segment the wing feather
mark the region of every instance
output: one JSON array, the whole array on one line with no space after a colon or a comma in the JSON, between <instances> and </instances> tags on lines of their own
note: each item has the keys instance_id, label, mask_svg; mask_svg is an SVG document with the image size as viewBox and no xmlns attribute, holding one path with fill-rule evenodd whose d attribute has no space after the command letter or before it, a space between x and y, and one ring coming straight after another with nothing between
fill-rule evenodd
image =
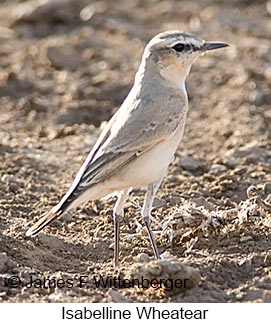
<instances>
[{"instance_id":1,"label":"wing feather","mask_svg":"<svg viewBox=\"0 0 271 323\"><path fill-rule=\"evenodd\" d=\"M184 97L180 97L180 94L169 95L165 106L157 105L157 101L154 96L146 95L138 101L133 95L133 90L129 95L121 107L110 120L98 139L95 145L79 171L72 186L63 202L70 204L79 195L93 185L112 176L129 162L137 158L153 147L161 141L166 139L173 134L182 120L186 115L186 102ZM184 104L181 103L179 99L184 100Z\"/></svg>"}]
</instances>

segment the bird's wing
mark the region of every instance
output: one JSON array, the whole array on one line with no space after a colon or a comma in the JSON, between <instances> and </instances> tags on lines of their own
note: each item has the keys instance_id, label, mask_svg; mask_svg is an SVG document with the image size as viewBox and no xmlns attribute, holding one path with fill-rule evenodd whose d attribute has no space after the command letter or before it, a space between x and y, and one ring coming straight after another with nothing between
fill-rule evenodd
<instances>
[{"instance_id":1,"label":"bird's wing","mask_svg":"<svg viewBox=\"0 0 271 323\"><path fill-rule=\"evenodd\" d=\"M187 108L187 101L186 96L176 91L166 95L160 101L157 97L157 93L150 92L141 97L141 99L127 98L119 110L109 122L108 127L100 137L105 138L100 143L98 139L94 159L106 152L127 152L140 150L166 139L173 134L183 118L186 116Z\"/></svg>"},{"instance_id":2,"label":"bird's wing","mask_svg":"<svg viewBox=\"0 0 271 323\"><path fill-rule=\"evenodd\" d=\"M133 160L173 134L186 115L186 100L178 95L170 95L163 106L153 97L149 96L144 97L140 100L129 100L129 96L118 111L111 119L104 130L101 134L92 150L79 171L67 197L67 201L71 202L84 191L93 185L110 177L117 172L128 163Z\"/></svg>"}]
</instances>

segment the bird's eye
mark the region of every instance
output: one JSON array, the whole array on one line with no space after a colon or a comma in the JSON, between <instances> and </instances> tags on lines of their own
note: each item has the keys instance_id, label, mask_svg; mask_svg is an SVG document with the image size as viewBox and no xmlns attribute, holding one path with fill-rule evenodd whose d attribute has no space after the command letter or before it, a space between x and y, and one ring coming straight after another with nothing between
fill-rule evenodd
<instances>
[{"instance_id":1,"label":"bird's eye","mask_svg":"<svg viewBox=\"0 0 271 323\"><path fill-rule=\"evenodd\" d=\"M181 43L179 43L177 44L172 47L175 51L180 52L181 52L185 49L185 45Z\"/></svg>"}]
</instances>

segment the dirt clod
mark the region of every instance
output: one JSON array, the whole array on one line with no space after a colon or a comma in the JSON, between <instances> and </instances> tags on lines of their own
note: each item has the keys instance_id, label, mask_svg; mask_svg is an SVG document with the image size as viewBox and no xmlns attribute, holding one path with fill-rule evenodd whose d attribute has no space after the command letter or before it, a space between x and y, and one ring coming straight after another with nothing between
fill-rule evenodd
<instances>
[{"instance_id":1,"label":"dirt clod","mask_svg":"<svg viewBox=\"0 0 271 323\"><path fill-rule=\"evenodd\" d=\"M185 291L188 289L195 288L199 283L201 278L198 270L177 261L163 260L155 260L143 264L139 263L132 265L127 274L128 279L141 281L140 280L144 279L142 285L144 290L146 288L150 285L148 289L154 289L156 293L167 296L171 295L175 295ZM161 290L156 291L159 287Z\"/></svg>"},{"instance_id":2,"label":"dirt clod","mask_svg":"<svg viewBox=\"0 0 271 323\"><path fill-rule=\"evenodd\" d=\"M4 302L249 302L270 302L271 230L271 67L271 1L201 0L148 0L126 1L54 0L38 1L1 0L0 5L0 268L0 299ZM125 219L120 226L120 267L115 269L113 265L114 230L112 212L115 198L90 202L52 223L33 239L26 239L24 233L29 226L58 202L70 186L76 173L96 141L101 130L129 92L145 45L156 33L172 29L182 30L196 34L205 40L230 43L230 47L208 53L194 63L186 85L189 99L189 110L184 137L181 144L155 199L151 223L162 260L154 262L152 249L141 216L144 194L143 190L132 191L125 207ZM130 278L144 275L149 278L191 278L192 288L176 289L172 293L164 288L123 288L95 285L93 277L126 277L130 269ZM26 287L32 276L36 286ZM87 282L80 287L80 277ZM52 285L43 287L44 281Z\"/></svg>"}]
</instances>

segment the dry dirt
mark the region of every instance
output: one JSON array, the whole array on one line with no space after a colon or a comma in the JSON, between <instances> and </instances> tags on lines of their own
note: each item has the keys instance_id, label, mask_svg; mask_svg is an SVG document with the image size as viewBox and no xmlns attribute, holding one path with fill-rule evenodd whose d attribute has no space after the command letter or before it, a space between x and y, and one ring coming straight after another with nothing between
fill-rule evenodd
<instances>
[{"instance_id":1,"label":"dry dirt","mask_svg":"<svg viewBox=\"0 0 271 323\"><path fill-rule=\"evenodd\" d=\"M231 209L246 199L246 190L251 184L257 187L262 200L271 203L271 5L265 1L235 0L216 1L208 0L195 1L143 0L90 1L84 0L53 1L39 8L34 1L1 0L0 5L0 161L0 297L3 302L100 302L123 301L158 302L271 302L271 216L267 209L255 212L246 211L244 218L233 217L224 221L213 221L220 211ZM35 238L27 240L24 233L28 225L57 203L68 188L73 178L99 134L104 120L108 120L120 105L130 89L145 44L156 33L172 29L178 29L194 33L207 40L227 42L231 47L202 56L194 65L187 83L190 102L189 114L184 138L157 196L153 216L164 228L152 222L161 253L195 269L197 276L196 283L180 293L166 294L151 289L145 290L137 288L96 288L92 278L102 276L124 277L128 269L136 265L147 266L153 252L144 230L140 230L140 208L135 206L143 203L144 191L139 190L132 192L125 209L130 224L121 224L121 264L119 269L113 269L113 232L112 209L115 199L91 202L54 222ZM23 286L31 277L78 281L80 276L86 275L89 283L83 286L63 286L44 288ZM11 286L11 277L19 277L19 286ZM202 221L202 212L210 216L209 221Z\"/></svg>"}]
</instances>

